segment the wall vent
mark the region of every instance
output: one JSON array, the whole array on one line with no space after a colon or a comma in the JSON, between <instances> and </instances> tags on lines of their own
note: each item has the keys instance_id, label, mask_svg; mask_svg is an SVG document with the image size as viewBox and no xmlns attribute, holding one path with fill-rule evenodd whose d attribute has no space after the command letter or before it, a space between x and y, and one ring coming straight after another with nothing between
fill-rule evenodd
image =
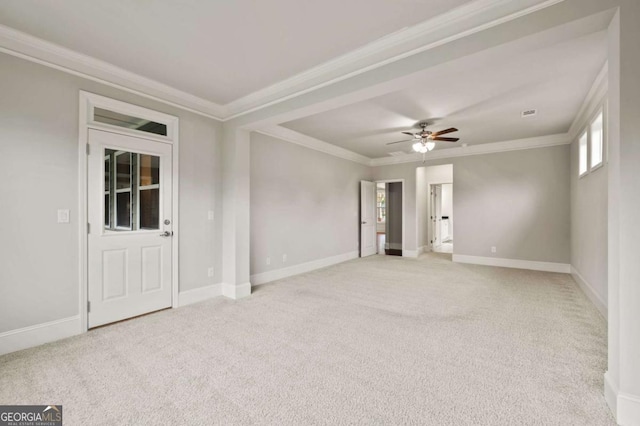
<instances>
[{"instance_id":1,"label":"wall vent","mask_svg":"<svg viewBox=\"0 0 640 426\"><path fill-rule=\"evenodd\" d=\"M537 110L535 109L529 109L521 112L521 118L528 118L533 117L537 115Z\"/></svg>"}]
</instances>

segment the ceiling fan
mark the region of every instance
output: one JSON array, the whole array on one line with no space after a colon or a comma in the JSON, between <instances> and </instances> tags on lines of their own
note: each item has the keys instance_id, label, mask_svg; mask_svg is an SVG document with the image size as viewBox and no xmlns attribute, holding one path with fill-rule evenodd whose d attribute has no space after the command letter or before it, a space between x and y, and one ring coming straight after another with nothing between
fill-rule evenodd
<instances>
[{"instance_id":1,"label":"ceiling fan","mask_svg":"<svg viewBox=\"0 0 640 426\"><path fill-rule=\"evenodd\" d=\"M456 128L451 128L435 132L425 130L429 123L424 122L419 124L422 130L416 133L408 132L402 132L402 133L413 137L413 139L388 143L385 145L414 141L413 150L420 153L425 153L432 150L435 146L435 141L450 142L455 142L459 141L459 138L441 137L442 135L458 131Z\"/></svg>"}]
</instances>

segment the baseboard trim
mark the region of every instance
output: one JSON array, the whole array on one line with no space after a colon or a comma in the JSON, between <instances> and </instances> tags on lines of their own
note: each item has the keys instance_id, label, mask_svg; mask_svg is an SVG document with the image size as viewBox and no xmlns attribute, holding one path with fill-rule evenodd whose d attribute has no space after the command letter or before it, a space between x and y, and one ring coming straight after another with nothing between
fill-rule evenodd
<instances>
[{"instance_id":1,"label":"baseboard trim","mask_svg":"<svg viewBox=\"0 0 640 426\"><path fill-rule=\"evenodd\" d=\"M580 273L572 264L571 269L571 274L574 280L585 294L590 301L591 301L601 314L606 321L608 317L608 310L607 305L602 299L595 291L593 287Z\"/></svg>"},{"instance_id":2,"label":"baseboard trim","mask_svg":"<svg viewBox=\"0 0 640 426\"><path fill-rule=\"evenodd\" d=\"M276 270L256 274L251 276L251 283L254 285L258 285L300 274L341 263L353 259L358 258L359 254L357 250L339 255L300 264Z\"/></svg>"},{"instance_id":3,"label":"baseboard trim","mask_svg":"<svg viewBox=\"0 0 640 426\"><path fill-rule=\"evenodd\" d=\"M209 299L220 296L222 296L222 284L219 283L185 291L178 293L178 306L180 307L203 301Z\"/></svg>"},{"instance_id":4,"label":"baseboard trim","mask_svg":"<svg viewBox=\"0 0 640 426\"><path fill-rule=\"evenodd\" d=\"M417 258L419 255L419 251L417 250L402 250L402 257L413 258Z\"/></svg>"},{"instance_id":5,"label":"baseboard trim","mask_svg":"<svg viewBox=\"0 0 640 426\"><path fill-rule=\"evenodd\" d=\"M81 334L80 315L61 319L0 333L0 355L9 353L37 346L76 335Z\"/></svg>"},{"instance_id":6,"label":"baseboard trim","mask_svg":"<svg viewBox=\"0 0 640 426\"><path fill-rule=\"evenodd\" d=\"M533 261L513 259L485 257L453 254L452 258L452 262L502 267L522 269L551 272L564 273L570 274L571 270L570 264L547 262Z\"/></svg>"},{"instance_id":7,"label":"baseboard trim","mask_svg":"<svg viewBox=\"0 0 640 426\"><path fill-rule=\"evenodd\" d=\"M604 381L605 387L604 391L606 401L614 416L618 424L625 426L640 425L640 396L628 394L620 391L615 382L607 371L604 376Z\"/></svg>"},{"instance_id":8,"label":"baseboard trim","mask_svg":"<svg viewBox=\"0 0 640 426\"><path fill-rule=\"evenodd\" d=\"M251 282L239 284L222 283L221 287L223 296L236 300L250 296L251 292Z\"/></svg>"},{"instance_id":9,"label":"baseboard trim","mask_svg":"<svg viewBox=\"0 0 640 426\"><path fill-rule=\"evenodd\" d=\"M607 403L611 411L615 418L617 418L617 402L618 388L617 386L611 377L608 371L604 375L604 396Z\"/></svg>"}]
</instances>

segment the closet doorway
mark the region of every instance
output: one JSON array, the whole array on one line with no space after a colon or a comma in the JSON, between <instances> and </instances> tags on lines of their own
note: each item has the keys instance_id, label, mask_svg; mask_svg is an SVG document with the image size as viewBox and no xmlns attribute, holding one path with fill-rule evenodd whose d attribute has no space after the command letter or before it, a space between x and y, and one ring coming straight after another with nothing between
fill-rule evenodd
<instances>
[{"instance_id":1,"label":"closet doorway","mask_svg":"<svg viewBox=\"0 0 640 426\"><path fill-rule=\"evenodd\" d=\"M431 209L430 213L431 227L431 247L433 252L446 253L453 253L453 184L449 183L445 184L432 184L430 190L430 203Z\"/></svg>"}]
</instances>

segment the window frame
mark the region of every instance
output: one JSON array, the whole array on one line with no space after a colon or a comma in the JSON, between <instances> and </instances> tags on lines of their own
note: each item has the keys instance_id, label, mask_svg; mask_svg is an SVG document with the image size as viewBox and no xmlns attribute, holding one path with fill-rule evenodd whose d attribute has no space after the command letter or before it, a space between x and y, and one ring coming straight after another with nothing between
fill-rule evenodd
<instances>
[{"instance_id":1,"label":"window frame","mask_svg":"<svg viewBox=\"0 0 640 426\"><path fill-rule=\"evenodd\" d=\"M606 154L605 145L605 117L604 108L599 108L597 112L593 115L588 125L589 141L589 167L590 173L597 170L604 166L606 160L605 158ZM599 163L595 165L592 164L593 158L592 159L594 143L593 138L593 127L598 118L601 118L600 141L601 159Z\"/></svg>"},{"instance_id":2,"label":"window frame","mask_svg":"<svg viewBox=\"0 0 640 426\"><path fill-rule=\"evenodd\" d=\"M589 152L590 150L589 137L589 133L586 128L580 135L578 138L578 173L579 179L589 174L590 170L589 166L590 162L590 156ZM585 149L584 158L585 166L584 171L581 171L582 161L583 160L582 153L582 145L583 139Z\"/></svg>"}]
</instances>

